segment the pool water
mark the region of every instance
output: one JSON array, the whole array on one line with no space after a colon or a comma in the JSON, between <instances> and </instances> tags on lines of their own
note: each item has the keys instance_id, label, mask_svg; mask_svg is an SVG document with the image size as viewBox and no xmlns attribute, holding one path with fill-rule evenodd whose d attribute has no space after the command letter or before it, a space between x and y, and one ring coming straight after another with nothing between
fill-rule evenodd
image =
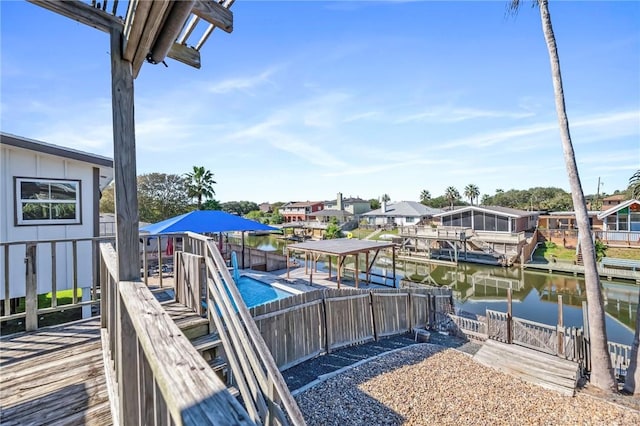
<instances>
[{"instance_id":1,"label":"pool water","mask_svg":"<svg viewBox=\"0 0 640 426\"><path fill-rule=\"evenodd\" d=\"M239 291L247 307L249 308L269 302L291 296L292 294L247 276L240 276L240 277L236 284Z\"/></svg>"}]
</instances>

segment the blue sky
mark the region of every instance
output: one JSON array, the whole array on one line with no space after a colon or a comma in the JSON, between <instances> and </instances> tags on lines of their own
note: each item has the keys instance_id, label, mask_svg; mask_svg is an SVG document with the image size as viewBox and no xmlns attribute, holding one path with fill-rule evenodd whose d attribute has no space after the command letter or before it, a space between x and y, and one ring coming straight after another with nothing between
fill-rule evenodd
<instances>
[{"instance_id":1,"label":"blue sky","mask_svg":"<svg viewBox=\"0 0 640 426\"><path fill-rule=\"evenodd\" d=\"M436 2L418 1L282 2L237 0L233 6L234 32L229 34L216 30L202 50L202 68L198 70L168 59L168 66L145 64L135 83L137 172L183 173L200 164L215 172L217 199L262 201L319 200L335 198L335 193L372 199L386 193L394 200L417 200L423 188L438 196L451 184L462 193L466 184L475 183L483 194L493 195L496 189L525 189L536 186L569 188L557 126L549 63L538 11L526 3L516 17L505 17L505 2ZM1 126L3 131L112 157L109 44L108 35L25 2L1 1ZM551 1L550 9L559 50L568 112L584 193L595 193L599 176L606 194L626 187L630 176L640 168L640 2L567 2Z\"/></svg>"}]
</instances>

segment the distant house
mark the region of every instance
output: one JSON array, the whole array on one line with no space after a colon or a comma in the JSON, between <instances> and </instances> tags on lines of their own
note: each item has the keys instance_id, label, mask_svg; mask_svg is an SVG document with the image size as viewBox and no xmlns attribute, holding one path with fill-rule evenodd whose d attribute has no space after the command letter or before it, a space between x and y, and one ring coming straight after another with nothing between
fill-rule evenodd
<instances>
[{"instance_id":1,"label":"distant house","mask_svg":"<svg viewBox=\"0 0 640 426\"><path fill-rule=\"evenodd\" d=\"M271 204L267 202L259 204L259 210L265 213L269 213L273 211L273 208Z\"/></svg>"},{"instance_id":2,"label":"distant house","mask_svg":"<svg viewBox=\"0 0 640 426\"><path fill-rule=\"evenodd\" d=\"M283 217L285 222L303 222L317 219L315 213L323 209L324 207L324 203L319 201L317 202L308 201L304 202L291 202L284 205L278 210Z\"/></svg>"},{"instance_id":3,"label":"distant house","mask_svg":"<svg viewBox=\"0 0 640 426\"><path fill-rule=\"evenodd\" d=\"M354 197L343 198L342 193L338 193L336 200L324 201L324 210L336 210L338 211L343 210L347 212L356 217L371 210L369 201Z\"/></svg>"},{"instance_id":4,"label":"distant house","mask_svg":"<svg viewBox=\"0 0 640 426\"><path fill-rule=\"evenodd\" d=\"M556 211L558 212L541 213L538 218L538 228L545 230L572 230L577 229L576 215L574 211ZM588 211L589 222L592 230L601 230L603 225L602 220L598 218L600 211Z\"/></svg>"},{"instance_id":5,"label":"distant house","mask_svg":"<svg viewBox=\"0 0 640 426\"><path fill-rule=\"evenodd\" d=\"M379 227L390 226L411 226L419 224L422 221L428 220L434 217L443 210L428 207L418 202L410 201L402 201L393 203L382 202L382 208L362 214L362 218L367 220L367 224Z\"/></svg>"},{"instance_id":6,"label":"distant house","mask_svg":"<svg viewBox=\"0 0 640 426\"><path fill-rule=\"evenodd\" d=\"M527 211L497 206L467 206L433 215L434 219L438 219L443 227L459 227L470 228L476 231L483 231L513 233L535 229L537 223L538 215L538 211Z\"/></svg>"},{"instance_id":7,"label":"distant house","mask_svg":"<svg viewBox=\"0 0 640 426\"><path fill-rule=\"evenodd\" d=\"M38 295L51 291L54 277L58 291L71 288L75 276L80 288L91 288L94 256L92 240L78 241L73 248L70 242L48 243L50 241L88 239L100 236L99 202L101 191L113 180L113 160L105 157L5 133L0 133L0 171L1 175L0 198L0 243L23 241L35 242L36 275ZM5 299L5 275L8 267L9 289L9 299L25 297L25 275L24 260L28 244L4 245L4 250L8 250L9 263L0 262L0 298ZM85 291L82 297L89 296L90 291ZM16 268L8 265L24 265ZM104 234L112 232L105 229ZM51 266L55 259L55 267Z\"/></svg>"},{"instance_id":8,"label":"distant house","mask_svg":"<svg viewBox=\"0 0 640 426\"><path fill-rule=\"evenodd\" d=\"M602 227L603 231L640 232L640 200L628 200L603 211L597 216L603 223Z\"/></svg>"},{"instance_id":9,"label":"distant house","mask_svg":"<svg viewBox=\"0 0 640 426\"><path fill-rule=\"evenodd\" d=\"M616 194L618 195L614 195L606 197L602 199L602 206L601 211L607 210L613 206L616 206L626 201L626 196L621 194Z\"/></svg>"}]
</instances>

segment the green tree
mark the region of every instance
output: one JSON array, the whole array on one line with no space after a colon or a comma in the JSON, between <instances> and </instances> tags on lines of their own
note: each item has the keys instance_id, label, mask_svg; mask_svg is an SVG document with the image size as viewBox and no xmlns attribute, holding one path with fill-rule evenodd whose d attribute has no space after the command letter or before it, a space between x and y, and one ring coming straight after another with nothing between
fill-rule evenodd
<instances>
[{"instance_id":1,"label":"green tree","mask_svg":"<svg viewBox=\"0 0 640 426\"><path fill-rule=\"evenodd\" d=\"M371 210L376 210L380 208L380 201L377 199L374 198L369 200Z\"/></svg>"},{"instance_id":2,"label":"green tree","mask_svg":"<svg viewBox=\"0 0 640 426\"><path fill-rule=\"evenodd\" d=\"M281 224L284 222L284 218L279 212L275 212L274 214L273 212L269 218L269 223L272 224Z\"/></svg>"},{"instance_id":3,"label":"green tree","mask_svg":"<svg viewBox=\"0 0 640 426\"><path fill-rule=\"evenodd\" d=\"M263 211L259 210L252 210L245 215L245 218L263 223L265 223L266 219L266 215Z\"/></svg>"},{"instance_id":4,"label":"green tree","mask_svg":"<svg viewBox=\"0 0 640 426\"><path fill-rule=\"evenodd\" d=\"M222 210L221 205L219 201L212 198L205 201L202 206L203 210Z\"/></svg>"},{"instance_id":5,"label":"green tree","mask_svg":"<svg viewBox=\"0 0 640 426\"><path fill-rule=\"evenodd\" d=\"M226 212L243 216L254 210L259 210L259 206L255 202L247 201L232 201L226 202L221 204L221 209Z\"/></svg>"},{"instance_id":6,"label":"green tree","mask_svg":"<svg viewBox=\"0 0 640 426\"><path fill-rule=\"evenodd\" d=\"M584 265L586 295L588 303L588 320L591 340L590 344L591 348L592 368L590 379L591 384L600 389L607 391L618 391L608 349L603 299L597 267L594 244L592 237L586 204L581 184L571 137L565 102L559 57L547 0L536 0L534 4L539 7L543 33L549 55L556 108L559 123L561 140L564 156L578 228L579 243L582 254ZM521 4L521 0L512 0L509 5L511 11L516 12Z\"/></svg>"},{"instance_id":7,"label":"green tree","mask_svg":"<svg viewBox=\"0 0 640 426\"><path fill-rule=\"evenodd\" d=\"M426 190L422 190L420 194L420 202L424 204L430 200L431 199L431 195L430 191Z\"/></svg>"},{"instance_id":8,"label":"green tree","mask_svg":"<svg viewBox=\"0 0 640 426\"><path fill-rule=\"evenodd\" d=\"M383 194L381 198L381 202L389 202L391 200L389 195L385 193L386 194Z\"/></svg>"},{"instance_id":9,"label":"green tree","mask_svg":"<svg viewBox=\"0 0 640 426\"><path fill-rule=\"evenodd\" d=\"M192 209L190 205L191 198L188 194L184 180L181 176L173 174L155 173L139 175L137 181L137 189L139 213L140 221L154 223L175 216L186 213Z\"/></svg>"},{"instance_id":10,"label":"green tree","mask_svg":"<svg viewBox=\"0 0 640 426\"><path fill-rule=\"evenodd\" d=\"M340 238L343 236L341 231L338 225L338 220L334 217L332 217L325 231L324 235L325 239L333 239Z\"/></svg>"},{"instance_id":11,"label":"green tree","mask_svg":"<svg viewBox=\"0 0 640 426\"><path fill-rule=\"evenodd\" d=\"M213 173L202 166L193 166L193 171L185 174L187 191L190 197L197 199L197 208L202 211L203 207L203 198L205 199L213 197L216 194L212 186L217 183L213 178Z\"/></svg>"},{"instance_id":12,"label":"green tree","mask_svg":"<svg viewBox=\"0 0 640 426\"><path fill-rule=\"evenodd\" d=\"M464 196L468 198L470 202L471 205L474 205L474 200L478 201L477 200L480 194L479 188L474 184L470 184L465 187L464 192Z\"/></svg>"},{"instance_id":13,"label":"green tree","mask_svg":"<svg viewBox=\"0 0 640 426\"><path fill-rule=\"evenodd\" d=\"M458 200L460 197L460 195L458 191L455 187L451 186L448 186L445 191L445 195L444 195L448 202L448 204L452 209L454 205L454 202Z\"/></svg>"},{"instance_id":14,"label":"green tree","mask_svg":"<svg viewBox=\"0 0 640 426\"><path fill-rule=\"evenodd\" d=\"M100 213L115 213L115 197L114 188L115 186L113 182L101 192L99 208Z\"/></svg>"},{"instance_id":15,"label":"green tree","mask_svg":"<svg viewBox=\"0 0 640 426\"><path fill-rule=\"evenodd\" d=\"M629 185L628 189L630 197L630 198L638 200L640 200L640 170L639 170L634 173L634 174L629 180Z\"/></svg>"}]
</instances>

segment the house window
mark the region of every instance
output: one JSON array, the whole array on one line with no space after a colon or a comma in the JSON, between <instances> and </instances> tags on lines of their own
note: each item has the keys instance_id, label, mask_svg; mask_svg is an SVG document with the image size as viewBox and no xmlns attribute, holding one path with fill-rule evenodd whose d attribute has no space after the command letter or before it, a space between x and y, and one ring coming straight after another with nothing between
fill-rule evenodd
<instances>
[{"instance_id":1,"label":"house window","mask_svg":"<svg viewBox=\"0 0 640 426\"><path fill-rule=\"evenodd\" d=\"M413 223L415 222L415 218L413 217L406 217L405 219L405 223Z\"/></svg>"},{"instance_id":2,"label":"house window","mask_svg":"<svg viewBox=\"0 0 640 426\"><path fill-rule=\"evenodd\" d=\"M65 180L22 178L16 177L15 182L16 210L16 225L45 225L68 224L81 224L80 200L80 180Z\"/></svg>"}]
</instances>

